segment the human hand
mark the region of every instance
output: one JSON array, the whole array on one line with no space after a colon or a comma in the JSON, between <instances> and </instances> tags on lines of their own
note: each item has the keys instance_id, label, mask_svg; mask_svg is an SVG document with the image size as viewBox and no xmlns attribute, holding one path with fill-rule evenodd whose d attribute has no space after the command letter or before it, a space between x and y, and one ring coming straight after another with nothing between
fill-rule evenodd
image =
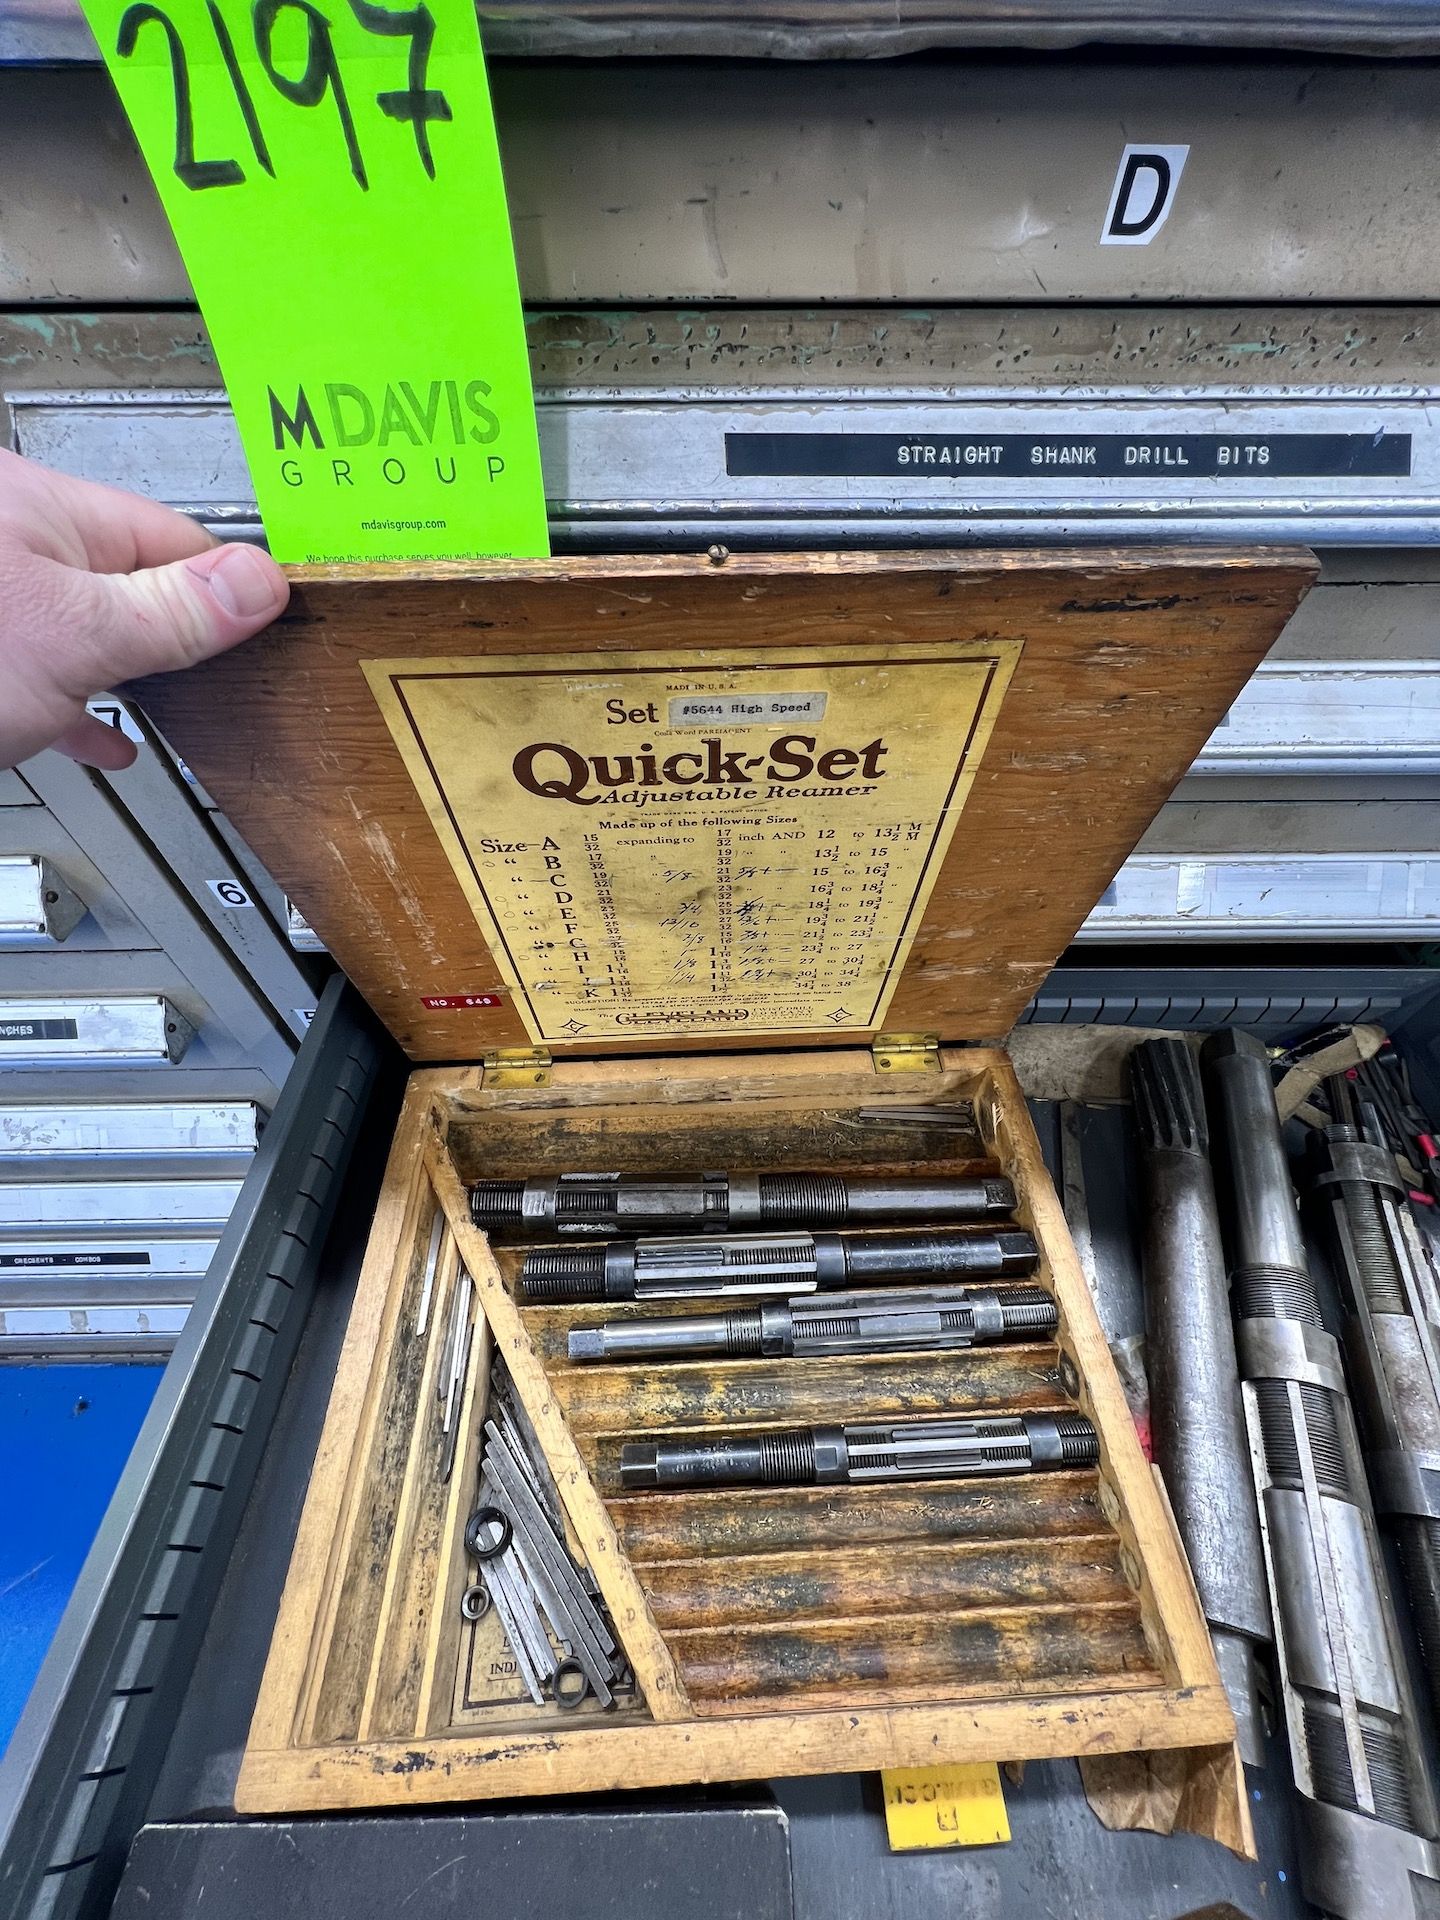
<instances>
[{"instance_id":1,"label":"human hand","mask_svg":"<svg viewBox=\"0 0 1440 1920\"><path fill-rule=\"evenodd\" d=\"M184 668L238 643L272 621L288 602L289 585L280 568L258 548L219 543L186 516L140 497L47 470L0 448L0 769L51 745L83 764L112 771L131 765L137 750L119 731L85 713L85 700L136 676Z\"/></svg>"}]
</instances>

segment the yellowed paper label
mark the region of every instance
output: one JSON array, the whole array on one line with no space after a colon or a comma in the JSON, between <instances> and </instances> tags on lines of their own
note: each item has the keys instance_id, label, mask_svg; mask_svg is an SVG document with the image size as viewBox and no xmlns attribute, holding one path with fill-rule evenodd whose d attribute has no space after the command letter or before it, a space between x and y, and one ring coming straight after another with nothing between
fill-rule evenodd
<instances>
[{"instance_id":1,"label":"yellowed paper label","mask_svg":"<svg viewBox=\"0 0 1440 1920\"><path fill-rule=\"evenodd\" d=\"M848 646L686 653L681 656L594 654L366 662L364 669L402 756L533 1039L544 1042L876 1029L881 1025L1019 654L1019 642L981 645Z\"/></svg>"}]
</instances>

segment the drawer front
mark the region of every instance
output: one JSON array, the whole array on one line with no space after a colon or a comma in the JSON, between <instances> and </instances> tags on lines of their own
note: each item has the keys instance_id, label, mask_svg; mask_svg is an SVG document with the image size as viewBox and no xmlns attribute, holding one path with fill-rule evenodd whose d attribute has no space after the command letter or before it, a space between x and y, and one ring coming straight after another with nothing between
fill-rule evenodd
<instances>
[{"instance_id":1,"label":"drawer front","mask_svg":"<svg viewBox=\"0 0 1440 1920\"><path fill-rule=\"evenodd\" d=\"M1096 389L1088 399L1061 398L1041 389L1009 396L981 387L933 396L901 386L880 397L842 386L760 397L752 390L537 391L537 418L552 525L562 546L676 549L728 538L763 545L984 544L1089 539L1299 542L1309 546L1425 543L1440 537L1440 429L1430 393L1379 390L1363 399L1323 387L1264 398L1239 383L1211 394ZM211 389L11 391L16 445L47 464L160 497L229 532L260 533L247 467L228 405Z\"/></svg>"},{"instance_id":2,"label":"drawer front","mask_svg":"<svg viewBox=\"0 0 1440 1920\"><path fill-rule=\"evenodd\" d=\"M826 303L1382 300L1429 299L1436 283L1435 238L1409 210L1440 195L1434 78L1424 62L1160 61L1151 52L1121 62L1085 61L1082 86L1068 64L991 58L982 63L864 60L812 66L793 58L698 64L505 61L492 74L521 286L530 301L613 307L648 300ZM103 73L74 69L0 73L0 163L12 195L0 281L4 302L183 303L190 291L166 223ZM1165 212L1125 245L1115 228L1128 158L1159 118L1168 173ZM814 13L855 26L854 8L787 8L784 50L803 44ZM14 11L2 25L54 33L73 1ZM524 50L558 32L559 12L518 8ZM606 44L594 6L582 10L574 51ZM655 11L609 9L630 33L654 31ZM1077 39L1118 12L1110 6L1075 25ZM1131 199L1145 209L1155 175L1145 173ZM934 8L899 10L932 26ZM718 26L710 7L689 28ZM1013 23L1010 6L980 18ZM78 203L90 211L82 228L69 215Z\"/></svg>"}]
</instances>

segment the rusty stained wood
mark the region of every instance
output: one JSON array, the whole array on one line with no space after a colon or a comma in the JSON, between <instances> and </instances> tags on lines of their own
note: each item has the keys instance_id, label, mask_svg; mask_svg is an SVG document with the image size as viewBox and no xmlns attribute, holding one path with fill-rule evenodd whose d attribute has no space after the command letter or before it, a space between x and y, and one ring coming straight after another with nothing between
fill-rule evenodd
<instances>
[{"instance_id":1,"label":"rusty stained wood","mask_svg":"<svg viewBox=\"0 0 1440 1920\"><path fill-rule=\"evenodd\" d=\"M754 1107L740 1113L733 1103L707 1100L678 1110L671 1097L645 1111L571 1109L561 1096L552 1110L527 1126L486 1127L482 1146L465 1130L456 1128L455 1159L462 1178L504 1179L575 1170L580 1154L609 1171L647 1171L662 1158L673 1165L677 1152L702 1155L706 1164L774 1171L820 1167L853 1175L879 1171L893 1164L894 1136L882 1141L878 1128L858 1122L853 1110L816 1111L776 1101L769 1112ZM978 1140L961 1129L907 1128L903 1142L913 1162L927 1166L941 1164L957 1175L981 1171L988 1160ZM873 1071L867 1059L868 1088L859 1105L873 1092Z\"/></svg>"},{"instance_id":2,"label":"rusty stained wood","mask_svg":"<svg viewBox=\"0 0 1440 1920\"><path fill-rule=\"evenodd\" d=\"M417 1427L423 1435L436 1410L431 1383L441 1341L416 1337L415 1320L422 1283L424 1246L417 1243L420 1258L411 1260L389 1349L390 1366L381 1374L369 1449L360 1461L358 1499L340 1578L324 1662L310 1721L310 1735L320 1742L361 1733L377 1679L375 1667L386 1659L387 1594L399 1573L393 1544L407 1532L412 1504L424 1496L415 1482ZM364 1675L357 1695L356 1673Z\"/></svg>"},{"instance_id":3,"label":"rusty stained wood","mask_svg":"<svg viewBox=\"0 0 1440 1920\"><path fill-rule=\"evenodd\" d=\"M961 1482L899 1483L893 1485L753 1489L741 1500L718 1490L626 1495L609 1503L619 1535L632 1561L653 1570L657 1563L713 1553L718 1558L910 1541L987 1542L1063 1539L1071 1535L1092 1535L1106 1527L1097 1504L1097 1477L1091 1472L1072 1472Z\"/></svg>"},{"instance_id":4,"label":"rusty stained wood","mask_svg":"<svg viewBox=\"0 0 1440 1920\"><path fill-rule=\"evenodd\" d=\"M407 1163L392 1186L383 1190L365 1259L375 1261L376 1286L367 1294L366 1311L354 1313L347 1334L369 1339L352 1366L337 1373L336 1398L356 1389L362 1412L355 1450L343 1471L340 1518L328 1541L304 1539L297 1562L324 1553L319 1603L312 1613L319 1642L302 1709L302 1737L320 1742L357 1735L376 1644L379 1606L387 1576L403 1473L425 1365L425 1347L413 1335L434 1206L419 1163L417 1116L402 1113L395 1144L407 1150ZM339 1466L322 1453L312 1479Z\"/></svg>"},{"instance_id":5,"label":"rusty stained wood","mask_svg":"<svg viewBox=\"0 0 1440 1920\"><path fill-rule=\"evenodd\" d=\"M877 1102L877 1079L871 1058L851 1052L832 1056L852 1070L822 1089L829 1102L818 1108L808 1076L773 1074L738 1103L724 1066L703 1058L592 1063L577 1077L562 1060L552 1070L552 1085L542 1094L490 1092L480 1127L471 1126L463 1103L449 1132L452 1155L462 1180L503 1179L589 1168L644 1173L659 1164L771 1171L824 1167L854 1174L893 1171L898 1147L907 1163L961 1177L982 1173L992 1160L972 1130L936 1127L881 1128L858 1120L858 1111ZM915 1104L962 1105L973 1074L926 1074L923 1088L910 1084ZM601 1079L600 1065L622 1070Z\"/></svg>"},{"instance_id":6,"label":"rusty stained wood","mask_svg":"<svg viewBox=\"0 0 1440 1920\"><path fill-rule=\"evenodd\" d=\"M1099 1694L1070 1691L948 1704L897 1705L665 1723L601 1722L560 1732L507 1725L441 1740L349 1743L323 1750L247 1747L236 1789L236 1811L247 1814L429 1804L536 1794L629 1790L688 1782L712 1782L946 1764L1010 1757L1041 1759L1158 1748L1203 1747L1233 1739L1234 1721L1222 1691L1140 1687Z\"/></svg>"},{"instance_id":7,"label":"rusty stained wood","mask_svg":"<svg viewBox=\"0 0 1440 1920\"><path fill-rule=\"evenodd\" d=\"M1119 1567L1119 1542L1109 1529L1097 1534L1015 1541L926 1539L843 1546L831 1539L812 1549L719 1557L711 1550L690 1561L634 1562L658 1624L666 1631L734 1624L790 1623L801 1620L969 1610L1031 1602L1114 1600L1130 1597Z\"/></svg>"},{"instance_id":8,"label":"rusty stained wood","mask_svg":"<svg viewBox=\"0 0 1440 1920\"><path fill-rule=\"evenodd\" d=\"M884 1406L895 1418L1010 1408L1069 1407L1059 1383L1058 1355L1052 1342L945 1352L861 1355L794 1362L784 1358L618 1366L569 1366L558 1360L550 1384L577 1436L627 1437L659 1432L676 1433L718 1424L749 1428L831 1422L855 1417L852 1408Z\"/></svg>"},{"instance_id":9,"label":"rusty stained wood","mask_svg":"<svg viewBox=\"0 0 1440 1920\"><path fill-rule=\"evenodd\" d=\"M1033 1605L848 1620L797 1620L785 1625L728 1623L717 1629L672 1630L669 1635L684 1683L697 1712L719 1711L728 1705L792 1702L820 1710L879 1696L889 1705L993 1693L1000 1674L1008 1696L1075 1687L1100 1691L1155 1685L1159 1677L1141 1625L1139 1604L1130 1594L1107 1602Z\"/></svg>"},{"instance_id":10,"label":"rusty stained wood","mask_svg":"<svg viewBox=\"0 0 1440 1920\"><path fill-rule=\"evenodd\" d=\"M364 659L608 651L684 655L695 647L808 649L838 643L1021 640L1024 650L884 1024L967 1041L1006 1033L1280 632L1317 570L1312 556L1296 551L1147 548L734 556L722 568L689 556L295 569L288 613L245 646L136 689L143 703L413 1059L479 1059L492 1046L526 1044L526 1031L360 669ZM424 997L501 993L500 1007L426 1009ZM651 1051L709 1049L710 1038L646 1038Z\"/></svg>"},{"instance_id":11,"label":"rusty stained wood","mask_svg":"<svg viewBox=\"0 0 1440 1920\"><path fill-rule=\"evenodd\" d=\"M304 1746L309 1739L316 1695L329 1663L336 1635L337 1611L352 1539L373 1491L368 1485L374 1430L389 1373L389 1356L401 1299L428 1237L435 1206L419 1153L429 1100L410 1089L393 1138L282 1599L279 1625L274 1633L250 1731L250 1743L262 1750ZM350 1660L354 1724L357 1728L372 1642L358 1635Z\"/></svg>"}]
</instances>

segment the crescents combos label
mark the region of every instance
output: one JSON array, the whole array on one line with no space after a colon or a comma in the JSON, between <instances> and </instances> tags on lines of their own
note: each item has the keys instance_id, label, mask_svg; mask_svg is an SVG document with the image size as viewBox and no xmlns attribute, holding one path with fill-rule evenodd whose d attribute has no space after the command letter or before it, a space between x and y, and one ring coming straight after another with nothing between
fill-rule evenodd
<instances>
[{"instance_id":1,"label":"crescents combos label","mask_svg":"<svg viewBox=\"0 0 1440 1920\"><path fill-rule=\"evenodd\" d=\"M533 1039L546 1042L859 1029L880 1026L1019 654L1018 643L858 647L687 653L678 667L659 656L602 654L365 662L365 672L404 761Z\"/></svg>"}]
</instances>

